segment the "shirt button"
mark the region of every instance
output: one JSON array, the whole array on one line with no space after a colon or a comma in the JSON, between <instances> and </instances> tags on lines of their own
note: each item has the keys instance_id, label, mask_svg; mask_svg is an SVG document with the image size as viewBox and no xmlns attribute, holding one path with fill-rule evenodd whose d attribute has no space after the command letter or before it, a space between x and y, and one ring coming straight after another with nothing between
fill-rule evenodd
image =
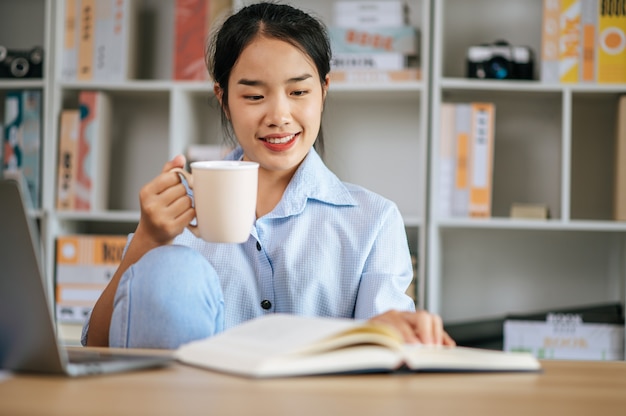
<instances>
[{"instance_id":1,"label":"shirt button","mask_svg":"<svg viewBox=\"0 0 626 416\"><path fill-rule=\"evenodd\" d=\"M258 251L261 251L262 248L260 242L257 241L256 243L256 247Z\"/></svg>"},{"instance_id":2,"label":"shirt button","mask_svg":"<svg viewBox=\"0 0 626 416\"><path fill-rule=\"evenodd\" d=\"M263 300L260 305L261 305L262 308L266 310L270 309L272 306L271 302L268 300Z\"/></svg>"}]
</instances>

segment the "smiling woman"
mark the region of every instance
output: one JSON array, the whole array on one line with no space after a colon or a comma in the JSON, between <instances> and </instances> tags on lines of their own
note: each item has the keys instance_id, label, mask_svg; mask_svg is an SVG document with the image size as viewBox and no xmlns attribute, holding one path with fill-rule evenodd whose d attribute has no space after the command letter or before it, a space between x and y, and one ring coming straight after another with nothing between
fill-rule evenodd
<instances>
[{"instance_id":1,"label":"smiling woman","mask_svg":"<svg viewBox=\"0 0 626 416\"><path fill-rule=\"evenodd\" d=\"M341 182L324 164L316 149L322 150L321 119L328 90L331 52L325 27L317 19L291 6L262 2L244 7L226 20L207 49L207 65L215 82L214 91L221 105L224 125L237 147L226 159L259 162L256 219L246 242L239 244L207 243L185 229L197 214L178 175L171 170L184 167L185 159L180 155L165 164L161 174L144 186L140 192L141 218L118 269L100 298L84 331L83 344L120 347L175 348L190 341L207 337L254 318L273 313L375 320L396 327L408 342L455 344L443 330L441 319L424 311L415 311L413 301L404 293L412 278L412 268L402 216L394 203L361 187Z\"/></svg>"}]
</instances>

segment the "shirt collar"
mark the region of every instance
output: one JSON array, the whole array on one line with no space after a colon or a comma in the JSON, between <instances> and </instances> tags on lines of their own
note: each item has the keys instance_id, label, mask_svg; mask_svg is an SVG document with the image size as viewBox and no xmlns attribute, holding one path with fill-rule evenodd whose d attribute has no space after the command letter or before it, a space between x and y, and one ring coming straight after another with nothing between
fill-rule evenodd
<instances>
[{"instance_id":1,"label":"shirt collar","mask_svg":"<svg viewBox=\"0 0 626 416\"><path fill-rule=\"evenodd\" d=\"M324 163L316 151L312 148L296 171L279 203L267 217L285 217L301 213L304 209L308 200L315 200L326 204L340 206L356 206L356 202L346 187L339 179ZM243 156L243 150L239 146L224 158L228 160L240 160Z\"/></svg>"}]
</instances>

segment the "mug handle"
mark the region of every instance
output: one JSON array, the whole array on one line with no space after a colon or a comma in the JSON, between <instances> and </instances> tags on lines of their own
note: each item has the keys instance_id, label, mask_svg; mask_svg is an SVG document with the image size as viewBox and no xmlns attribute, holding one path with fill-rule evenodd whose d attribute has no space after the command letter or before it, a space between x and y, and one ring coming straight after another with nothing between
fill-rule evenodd
<instances>
[{"instance_id":1,"label":"mug handle","mask_svg":"<svg viewBox=\"0 0 626 416\"><path fill-rule=\"evenodd\" d=\"M187 195L192 201L192 207L196 208L195 207L195 202L193 192L192 190L193 186L193 178L191 174L185 170L177 167L170 170L170 172L176 173L179 177L181 182L186 189ZM189 229L196 237L201 238L199 229L197 225L197 217L196 219L196 225L191 224L191 223L187 225L187 229Z\"/></svg>"}]
</instances>

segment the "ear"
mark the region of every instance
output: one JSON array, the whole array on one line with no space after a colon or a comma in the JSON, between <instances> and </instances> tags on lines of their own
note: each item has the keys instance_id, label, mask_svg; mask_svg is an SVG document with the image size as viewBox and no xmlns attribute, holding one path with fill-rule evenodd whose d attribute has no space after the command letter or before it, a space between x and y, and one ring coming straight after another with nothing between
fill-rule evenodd
<instances>
[{"instance_id":1,"label":"ear","mask_svg":"<svg viewBox=\"0 0 626 416\"><path fill-rule=\"evenodd\" d=\"M325 103L325 100L327 96L328 91L330 84L330 76L327 74L322 85L322 111L323 111Z\"/></svg>"},{"instance_id":2,"label":"ear","mask_svg":"<svg viewBox=\"0 0 626 416\"><path fill-rule=\"evenodd\" d=\"M219 84L215 83L213 87L214 93L217 98L219 102L220 106L226 115L227 118L230 119L230 115L228 109L224 107L223 98L223 90Z\"/></svg>"}]
</instances>

